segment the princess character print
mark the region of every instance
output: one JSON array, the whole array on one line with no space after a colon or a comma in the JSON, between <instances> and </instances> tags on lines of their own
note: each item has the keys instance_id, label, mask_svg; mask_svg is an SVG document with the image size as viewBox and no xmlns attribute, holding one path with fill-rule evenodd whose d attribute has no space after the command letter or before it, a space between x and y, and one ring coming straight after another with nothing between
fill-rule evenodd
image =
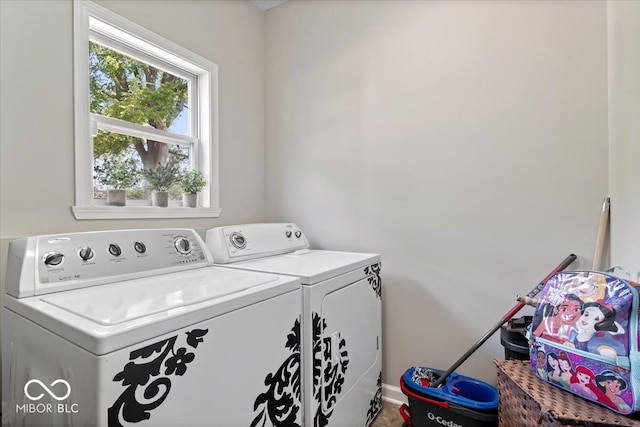
<instances>
[{"instance_id":1,"label":"princess character print","mask_svg":"<svg viewBox=\"0 0 640 427\"><path fill-rule=\"evenodd\" d=\"M623 414L634 412L639 406L638 392L633 390L633 384L639 382L640 367L633 366L638 359L638 290L624 280L600 272L584 271L558 273L548 280L542 292L535 310L531 327L531 366L536 376L550 383Z\"/></svg>"}]
</instances>

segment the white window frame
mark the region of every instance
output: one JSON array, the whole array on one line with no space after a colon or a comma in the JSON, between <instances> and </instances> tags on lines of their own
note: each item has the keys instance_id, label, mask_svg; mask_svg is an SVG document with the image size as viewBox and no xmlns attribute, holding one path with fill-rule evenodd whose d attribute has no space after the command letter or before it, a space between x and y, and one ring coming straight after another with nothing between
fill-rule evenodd
<instances>
[{"instance_id":1,"label":"white window frame","mask_svg":"<svg viewBox=\"0 0 640 427\"><path fill-rule=\"evenodd\" d=\"M87 0L74 0L74 38L75 172L76 198L72 209L76 219L176 218L203 217L219 217L221 210L219 206L218 121L218 73L216 64L119 16L112 12ZM200 194L200 208L138 206L129 202L123 207L100 205L93 198L93 136L98 129L107 130L145 138L152 135L155 139L161 133L160 141L193 146L193 152L190 156L192 167L202 171L208 184ZM197 79L197 90L190 91L190 115L198 120L191 119L192 136L169 134L151 128L92 114L89 108L89 40L100 40L102 34L123 42L118 47L126 54L151 63L161 63L166 70L168 64L172 71Z\"/></svg>"}]
</instances>

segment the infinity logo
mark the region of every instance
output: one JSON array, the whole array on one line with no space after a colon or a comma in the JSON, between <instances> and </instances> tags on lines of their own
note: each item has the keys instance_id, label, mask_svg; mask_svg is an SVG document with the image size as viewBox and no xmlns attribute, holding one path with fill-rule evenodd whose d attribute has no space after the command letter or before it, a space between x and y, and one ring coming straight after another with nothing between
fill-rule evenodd
<instances>
[{"instance_id":1,"label":"infinity logo","mask_svg":"<svg viewBox=\"0 0 640 427\"><path fill-rule=\"evenodd\" d=\"M62 379L58 379L51 383L49 387L52 387L59 383L66 385L67 389L66 393L61 397L58 396L45 385L44 383L37 379L32 379L25 384L24 389L24 394L31 400L37 400L41 399L44 395L44 393L41 393L35 397L29 394L28 388L32 383L36 383L40 385L53 399L60 401L68 398L71 392L71 388L68 382Z\"/></svg>"}]
</instances>

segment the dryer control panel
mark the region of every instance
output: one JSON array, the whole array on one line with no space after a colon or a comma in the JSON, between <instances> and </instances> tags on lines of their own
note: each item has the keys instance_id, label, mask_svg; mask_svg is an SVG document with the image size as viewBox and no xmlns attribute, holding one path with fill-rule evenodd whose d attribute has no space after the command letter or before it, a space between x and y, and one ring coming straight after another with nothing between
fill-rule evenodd
<instances>
[{"instance_id":1,"label":"dryer control panel","mask_svg":"<svg viewBox=\"0 0 640 427\"><path fill-rule=\"evenodd\" d=\"M250 224L220 227L208 230L206 236L207 245L211 251L215 263L224 264L292 252L309 247L309 243L303 233L294 223L259 223L257 224Z\"/></svg>"},{"instance_id":2,"label":"dryer control panel","mask_svg":"<svg viewBox=\"0 0 640 427\"><path fill-rule=\"evenodd\" d=\"M149 230L120 230L40 236L19 239L10 243L7 268L6 293L16 297L32 296L155 275L203 267L212 264L212 259L204 243L193 229L151 229Z\"/></svg>"}]
</instances>

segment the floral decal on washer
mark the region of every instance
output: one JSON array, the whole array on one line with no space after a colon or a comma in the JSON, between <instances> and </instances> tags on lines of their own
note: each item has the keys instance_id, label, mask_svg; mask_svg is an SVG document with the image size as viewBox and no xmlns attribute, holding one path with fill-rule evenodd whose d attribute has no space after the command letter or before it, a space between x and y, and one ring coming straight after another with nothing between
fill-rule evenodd
<instances>
[{"instance_id":1,"label":"floral decal on washer","mask_svg":"<svg viewBox=\"0 0 640 427\"><path fill-rule=\"evenodd\" d=\"M346 341L342 338L338 338L338 352L339 356L337 362L331 360L331 337L323 337L326 327L326 320L317 313L312 313L313 327L313 395L316 405L314 419L314 427L323 427L327 425L333 412L333 406L337 401L337 397L342 391L349 362L348 353L346 349ZM323 408L322 401L326 402L326 410Z\"/></svg>"},{"instance_id":2,"label":"floral decal on washer","mask_svg":"<svg viewBox=\"0 0 640 427\"><path fill-rule=\"evenodd\" d=\"M368 281L371 285L378 298L382 299L381 298L381 289L382 281L380 275L381 267L381 263L380 262L373 264L364 268L364 272L367 277Z\"/></svg>"},{"instance_id":3,"label":"floral decal on washer","mask_svg":"<svg viewBox=\"0 0 640 427\"><path fill-rule=\"evenodd\" d=\"M268 386L268 390L257 397L254 404L254 411L260 411L251 424L251 427L263 426L285 427L301 427L296 421L301 408L300 372L301 366L300 360L301 356L300 349L300 320L296 319L293 327L288 335L285 347L291 351L291 355L286 359L275 373L268 374L264 381L264 385Z\"/></svg>"},{"instance_id":4,"label":"floral decal on washer","mask_svg":"<svg viewBox=\"0 0 640 427\"><path fill-rule=\"evenodd\" d=\"M108 427L122 427L130 423L135 423L150 419L152 410L161 405L167 397L171 389L171 375L183 376L187 370L187 365L195 359L195 354L188 350L197 348L198 344L204 341L203 336L208 333L208 329L194 329L187 332L186 344L191 348L184 346L176 348L177 335L136 350L130 352L130 362L125 365L122 371L115 375L113 382L122 381L122 386L128 386L108 410ZM145 396L145 403L140 402L136 396ZM157 377L153 381L149 382L152 377ZM144 386L143 390L137 389Z\"/></svg>"},{"instance_id":5,"label":"floral decal on washer","mask_svg":"<svg viewBox=\"0 0 640 427\"><path fill-rule=\"evenodd\" d=\"M370 407L367 412L367 421L365 425L369 425L374 419L382 409L383 404L382 397L382 372L380 372L377 382L377 389L375 394L370 402Z\"/></svg>"}]
</instances>

